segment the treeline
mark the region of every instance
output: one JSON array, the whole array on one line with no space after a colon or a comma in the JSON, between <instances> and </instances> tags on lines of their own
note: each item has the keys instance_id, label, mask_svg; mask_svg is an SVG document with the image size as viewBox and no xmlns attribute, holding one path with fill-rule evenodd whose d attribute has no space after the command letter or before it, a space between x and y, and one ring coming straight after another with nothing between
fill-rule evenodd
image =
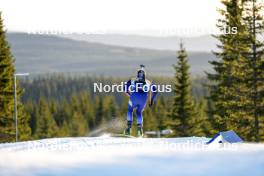
<instances>
[{"instance_id":1,"label":"treeline","mask_svg":"<svg viewBox=\"0 0 264 176\"><path fill-rule=\"evenodd\" d=\"M98 95L103 95L101 96L110 95L114 97L118 104L124 103L123 102L124 95L110 92L109 93L101 92L94 92L94 83L102 83L102 85L108 85L119 84L127 81L131 78L126 77L122 78L104 77L100 76L96 77L88 76L90 75L83 76L71 74L62 74L51 74L35 76L34 78L30 79L22 79L20 82L21 88L22 86L24 90L23 95L21 98L22 102L25 102L31 99L34 101L38 101L41 96L43 96L49 99L61 100L70 98L72 94L76 94L82 91L87 91L93 98ZM197 75L192 78L193 85L191 90L193 95L196 99L200 99L208 95L208 91L206 87L204 87L208 82L207 78L201 75ZM148 79L155 82L156 84L163 85L168 84L173 86L174 78L172 77L166 77L156 76L152 77L148 76ZM163 93L164 97L169 97L173 96L173 92Z\"/></svg>"},{"instance_id":2,"label":"treeline","mask_svg":"<svg viewBox=\"0 0 264 176\"><path fill-rule=\"evenodd\" d=\"M82 136L91 136L106 132L111 132L122 133L126 124L126 117L128 102L128 98L122 93L94 93L93 87L93 83L114 84L118 84L123 81L127 81L129 78L112 78L81 76L72 76L60 74L39 77L32 80L25 80L20 82L21 87L25 90L22 99L26 112L30 117L29 123L31 130L31 137L36 139L49 137ZM173 93L160 93L154 105L151 109L147 107L144 112L144 130L161 130L169 128L168 121L171 108L172 97ZM194 79L193 94L197 103L197 110L201 113L199 114L205 116L205 102L202 98L206 93L206 89L202 87L206 80L201 77ZM158 84L172 84L174 78L164 77L150 78Z\"/></svg>"}]
</instances>

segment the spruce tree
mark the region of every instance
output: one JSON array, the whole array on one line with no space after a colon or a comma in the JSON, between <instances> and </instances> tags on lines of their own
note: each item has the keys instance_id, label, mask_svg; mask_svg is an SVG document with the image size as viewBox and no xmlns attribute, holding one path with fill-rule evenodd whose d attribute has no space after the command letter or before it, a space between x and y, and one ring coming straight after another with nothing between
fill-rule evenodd
<instances>
[{"instance_id":1,"label":"spruce tree","mask_svg":"<svg viewBox=\"0 0 264 176\"><path fill-rule=\"evenodd\" d=\"M104 102L102 97L96 97L96 105L95 110L96 108L95 113L95 128L97 128L102 124L104 117Z\"/></svg>"},{"instance_id":2,"label":"spruce tree","mask_svg":"<svg viewBox=\"0 0 264 176\"><path fill-rule=\"evenodd\" d=\"M241 131L242 127L236 128L239 126L231 124L237 124L238 120L244 120L245 125L247 123L247 119L244 118L245 114L241 113L240 109L245 103L245 98L243 93L244 89L243 81L244 83L245 72L240 71L245 69L245 58L243 54L244 53L248 52L249 48L247 46L244 42L247 37L246 29L242 22L242 15L243 9L241 0L221 0L226 9L220 9L219 11L223 18L218 20L217 26L222 34L215 36L220 43L218 46L218 51L214 53L218 59L209 63L213 64L214 73L208 73L208 79L212 82L209 86L209 90L210 94L209 99L210 104L212 101L214 109L209 113L213 115L213 119L211 119L212 125L216 132L237 128L237 131ZM232 29L237 29L237 32L232 32Z\"/></svg>"},{"instance_id":3,"label":"spruce tree","mask_svg":"<svg viewBox=\"0 0 264 176\"><path fill-rule=\"evenodd\" d=\"M4 28L2 17L0 12L0 129L1 141L15 141L15 136L14 113L14 82L15 66L13 57L11 53L11 49L6 39L6 32ZM19 140L24 140L29 139L30 135L29 121L29 117L25 113L22 105L20 101L20 97L22 93L18 85L17 90L17 105L18 125L18 129L19 133L18 134Z\"/></svg>"},{"instance_id":4,"label":"spruce tree","mask_svg":"<svg viewBox=\"0 0 264 176\"><path fill-rule=\"evenodd\" d=\"M39 101L38 107L37 118L36 117L37 123L36 136L38 139L55 137L57 135L58 129L58 128L54 119L50 111L48 103L44 97L41 97Z\"/></svg>"},{"instance_id":5,"label":"spruce tree","mask_svg":"<svg viewBox=\"0 0 264 176\"><path fill-rule=\"evenodd\" d=\"M71 136L77 137L78 136L85 136L88 132L88 127L87 123L85 119L80 112L74 112L72 116L72 120L70 121L69 126Z\"/></svg>"},{"instance_id":6,"label":"spruce tree","mask_svg":"<svg viewBox=\"0 0 264 176\"><path fill-rule=\"evenodd\" d=\"M164 98L164 96L160 95L158 99L157 98L157 102L154 105L153 111L156 117L157 124L156 125L157 129L159 130L163 130L167 129L166 122L168 119L167 120L168 113L166 107L167 109L167 103Z\"/></svg>"},{"instance_id":7,"label":"spruce tree","mask_svg":"<svg viewBox=\"0 0 264 176\"><path fill-rule=\"evenodd\" d=\"M68 123L70 131L71 136L84 136L88 131L88 126L87 122L82 113L82 109L81 102L79 100L77 95L73 95L71 99L71 100L72 113L70 119Z\"/></svg>"},{"instance_id":8,"label":"spruce tree","mask_svg":"<svg viewBox=\"0 0 264 176\"><path fill-rule=\"evenodd\" d=\"M90 128L91 130L94 126L95 117L94 112L94 104L91 99L90 96L89 92L88 92L84 91L86 92L81 92L80 95L80 101L82 114L83 114L87 122L89 130Z\"/></svg>"},{"instance_id":9,"label":"spruce tree","mask_svg":"<svg viewBox=\"0 0 264 176\"><path fill-rule=\"evenodd\" d=\"M104 100L103 104L104 102L103 108L104 106L103 110L104 108L104 119L107 123L108 122L112 120L117 117L117 114L116 103L113 97L111 96L106 96L104 99Z\"/></svg>"},{"instance_id":10,"label":"spruce tree","mask_svg":"<svg viewBox=\"0 0 264 176\"><path fill-rule=\"evenodd\" d=\"M178 60L177 65L174 65L175 73L174 94L174 100L171 114L170 115L170 119L169 124L176 136L186 136L193 135L191 131L194 127L193 120L194 119L196 114L194 108L195 110L193 99L191 93L191 86L189 68L187 57L187 54L184 48L182 43L181 43L177 58Z\"/></svg>"},{"instance_id":11,"label":"spruce tree","mask_svg":"<svg viewBox=\"0 0 264 176\"><path fill-rule=\"evenodd\" d=\"M211 127L210 120L207 114L207 108L206 110L207 104L207 103L206 99L202 98L197 104L196 102L196 110L198 117L193 120L197 120L194 123L195 127L193 131L194 134L200 136L207 136L211 134Z\"/></svg>"},{"instance_id":12,"label":"spruce tree","mask_svg":"<svg viewBox=\"0 0 264 176\"><path fill-rule=\"evenodd\" d=\"M235 130L243 139L250 141L259 141L259 117L264 116L260 114L263 108L263 79L263 69L261 69L261 65L263 53L263 44L257 39L257 35L263 33L263 19L260 14L261 10L261 6L256 6L256 0L224 0L221 2L225 5L225 9L219 11L224 19L219 20L217 25L223 33L215 37L222 43L218 47L219 51L215 53L219 60L210 63L214 66L215 74L208 74L208 78L214 83L210 85L210 99L214 104L213 118L212 125L216 131L231 130ZM235 33L224 33L235 27L238 31Z\"/></svg>"},{"instance_id":13,"label":"spruce tree","mask_svg":"<svg viewBox=\"0 0 264 176\"><path fill-rule=\"evenodd\" d=\"M250 51L246 55L247 60L246 64L247 66L245 71L246 73L245 81L247 93L247 98L248 100L244 109L247 113L247 116L250 116L253 122L252 126L253 126L251 134L253 133L253 140L257 142L260 140L264 140L264 130L260 130L264 128L264 111L263 113L264 105L264 71L263 67L264 57L263 59L264 53L264 47L263 40L260 36L264 34L264 25L263 10L264 2L261 0L244 0L243 9L244 7L243 21L247 28L248 36L248 40L244 40L250 48Z\"/></svg>"}]
</instances>

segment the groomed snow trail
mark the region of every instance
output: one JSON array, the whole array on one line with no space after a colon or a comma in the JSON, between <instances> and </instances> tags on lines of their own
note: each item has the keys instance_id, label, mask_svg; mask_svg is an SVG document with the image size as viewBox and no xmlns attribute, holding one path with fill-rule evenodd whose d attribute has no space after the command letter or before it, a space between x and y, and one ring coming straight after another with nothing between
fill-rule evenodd
<instances>
[{"instance_id":1,"label":"groomed snow trail","mask_svg":"<svg viewBox=\"0 0 264 176\"><path fill-rule=\"evenodd\" d=\"M0 144L0 175L6 176L13 175L17 176L24 175L28 176L33 175L38 175L43 176L50 175L77 176L88 175L95 176L99 175L122 176L142 176L149 175L153 176L176 175L184 176L195 175L215 176L232 175L249 176L247 175L264 176L264 144L251 144L245 143L229 145L204 145L210 139L201 137L175 138L115 138L105 135L101 137L58 138L46 139L41 140L24 142Z\"/></svg>"}]
</instances>

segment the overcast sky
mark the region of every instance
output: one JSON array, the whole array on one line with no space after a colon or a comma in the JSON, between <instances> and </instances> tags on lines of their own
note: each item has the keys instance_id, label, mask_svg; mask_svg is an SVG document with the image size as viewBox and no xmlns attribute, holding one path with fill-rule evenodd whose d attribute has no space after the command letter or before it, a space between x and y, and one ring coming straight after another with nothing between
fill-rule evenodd
<instances>
[{"instance_id":1,"label":"overcast sky","mask_svg":"<svg viewBox=\"0 0 264 176\"><path fill-rule=\"evenodd\" d=\"M69 33L73 32L80 33L117 33L162 36L173 35L198 35L212 33L215 29L216 20L219 16L216 10L217 7L221 7L219 0L0 0L0 10L4 19L4 24L9 31L38 32L52 31L59 33Z\"/></svg>"}]
</instances>

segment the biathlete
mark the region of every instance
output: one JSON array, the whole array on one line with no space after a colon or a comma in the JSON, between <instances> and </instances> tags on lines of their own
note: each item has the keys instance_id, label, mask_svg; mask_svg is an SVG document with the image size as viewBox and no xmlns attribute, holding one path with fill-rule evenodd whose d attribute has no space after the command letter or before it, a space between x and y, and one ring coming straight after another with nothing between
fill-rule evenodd
<instances>
[{"instance_id":1,"label":"biathlete","mask_svg":"<svg viewBox=\"0 0 264 176\"><path fill-rule=\"evenodd\" d=\"M127 118L127 127L124 132L125 135L131 135L131 130L133 119L133 112L134 108L136 110L137 122L137 136L139 137L143 136L143 118L142 113L144 110L148 101L148 96L149 98L149 106L151 107L153 104L156 98L157 94L157 86L152 82L146 79L145 65L140 65L140 69L137 72L137 77L129 80L127 82L125 85L125 92L129 97L128 107Z\"/></svg>"}]
</instances>

